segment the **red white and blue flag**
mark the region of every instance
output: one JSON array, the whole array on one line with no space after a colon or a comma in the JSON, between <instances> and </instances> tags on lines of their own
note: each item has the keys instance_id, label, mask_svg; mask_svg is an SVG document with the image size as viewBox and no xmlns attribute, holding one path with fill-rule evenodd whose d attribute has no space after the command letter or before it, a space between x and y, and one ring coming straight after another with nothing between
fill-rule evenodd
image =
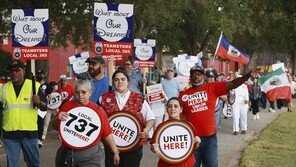
<instances>
[{"instance_id":1,"label":"red white and blue flag","mask_svg":"<svg viewBox=\"0 0 296 167\"><path fill-rule=\"evenodd\" d=\"M222 58L225 59L232 61L235 61L241 63L245 65L249 63L250 59L250 56L246 53L240 50L236 47L228 40L221 34L216 50L215 55L217 55Z\"/></svg>"}]
</instances>

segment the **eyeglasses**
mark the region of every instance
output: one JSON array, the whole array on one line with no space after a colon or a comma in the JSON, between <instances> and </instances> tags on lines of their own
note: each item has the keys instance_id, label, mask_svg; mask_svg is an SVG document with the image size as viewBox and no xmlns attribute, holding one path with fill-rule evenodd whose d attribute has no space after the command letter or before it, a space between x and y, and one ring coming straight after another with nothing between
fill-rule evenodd
<instances>
[{"instance_id":1,"label":"eyeglasses","mask_svg":"<svg viewBox=\"0 0 296 167\"><path fill-rule=\"evenodd\" d=\"M130 66L132 64L127 63L123 64L126 66Z\"/></svg>"},{"instance_id":2,"label":"eyeglasses","mask_svg":"<svg viewBox=\"0 0 296 167\"><path fill-rule=\"evenodd\" d=\"M13 68L9 70L10 73L17 72L15 73L22 71L22 69L18 68Z\"/></svg>"},{"instance_id":3,"label":"eyeglasses","mask_svg":"<svg viewBox=\"0 0 296 167\"><path fill-rule=\"evenodd\" d=\"M80 94L81 93L85 95L88 91L84 90L80 90L82 91L75 91L76 94Z\"/></svg>"}]
</instances>

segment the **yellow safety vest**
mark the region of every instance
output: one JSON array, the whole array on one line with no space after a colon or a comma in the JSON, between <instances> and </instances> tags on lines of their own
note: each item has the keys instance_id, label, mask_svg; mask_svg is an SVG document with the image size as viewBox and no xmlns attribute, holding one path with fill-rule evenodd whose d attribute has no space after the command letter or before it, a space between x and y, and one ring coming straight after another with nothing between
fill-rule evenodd
<instances>
[{"instance_id":1,"label":"yellow safety vest","mask_svg":"<svg viewBox=\"0 0 296 167\"><path fill-rule=\"evenodd\" d=\"M32 99L33 92L32 89L32 81L27 79L26 79L22 87L18 97L16 97L16 94L13 85L11 81L3 85L1 90L0 91L0 100L3 104L3 129L6 131L18 131L16 130L25 131L34 131L38 130L37 126L37 122L38 114L37 110L33 108ZM37 81L36 84L36 91L37 93L40 86L40 85Z\"/></svg>"}]
</instances>

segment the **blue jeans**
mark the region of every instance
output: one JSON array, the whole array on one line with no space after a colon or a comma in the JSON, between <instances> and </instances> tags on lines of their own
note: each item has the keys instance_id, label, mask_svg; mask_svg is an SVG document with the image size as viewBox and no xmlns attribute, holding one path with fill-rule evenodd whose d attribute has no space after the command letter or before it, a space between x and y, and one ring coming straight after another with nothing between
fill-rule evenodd
<instances>
[{"instance_id":1,"label":"blue jeans","mask_svg":"<svg viewBox=\"0 0 296 167\"><path fill-rule=\"evenodd\" d=\"M224 103L222 100L219 100L218 108L215 113L216 121L217 128L220 128L221 126L221 114L223 109Z\"/></svg>"},{"instance_id":2,"label":"blue jeans","mask_svg":"<svg viewBox=\"0 0 296 167\"><path fill-rule=\"evenodd\" d=\"M197 150L194 153L196 161L195 167L200 167L202 163L202 167L218 167L218 143L217 136L215 133L214 135L207 137L201 137L201 143Z\"/></svg>"},{"instance_id":3,"label":"blue jeans","mask_svg":"<svg viewBox=\"0 0 296 167\"><path fill-rule=\"evenodd\" d=\"M7 166L10 167L19 167L20 154L21 150L23 151L25 162L26 162L28 167L38 167L40 166L40 162L38 146L38 139L36 138L24 138L20 139L3 139L3 141L6 153L7 153Z\"/></svg>"}]
</instances>

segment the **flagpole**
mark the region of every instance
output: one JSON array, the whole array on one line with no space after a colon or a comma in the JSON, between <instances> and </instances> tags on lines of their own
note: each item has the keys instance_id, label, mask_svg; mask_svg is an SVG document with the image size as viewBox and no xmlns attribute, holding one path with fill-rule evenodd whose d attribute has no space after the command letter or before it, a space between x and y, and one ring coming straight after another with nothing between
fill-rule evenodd
<instances>
[{"instance_id":1,"label":"flagpole","mask_svg":"<svg viewBox=\"0 0 296 167\"><path fill-rule=\"evenodd\" d=\"M221 33L221 34L219 38L218 44L217 44L215 52L213 57L212 58L212 62L211 66L213 66L215 60L217 56L218 55L216 55L219 48L220 43L222 38L223 32L222 30Z\"/></svg>"},{"instance_id":2,"label":"flagpole","mask_svg":"<svg viewBox=\"0 0 296 167\"><path fill-rule=\"evenodd\" d=\"M216 54L218 50L223 34L223 31L221 31L221 34L219 38L218 44L217 44L215 52L214 57L216 57Z\"/></svg>"}]
</instances>

